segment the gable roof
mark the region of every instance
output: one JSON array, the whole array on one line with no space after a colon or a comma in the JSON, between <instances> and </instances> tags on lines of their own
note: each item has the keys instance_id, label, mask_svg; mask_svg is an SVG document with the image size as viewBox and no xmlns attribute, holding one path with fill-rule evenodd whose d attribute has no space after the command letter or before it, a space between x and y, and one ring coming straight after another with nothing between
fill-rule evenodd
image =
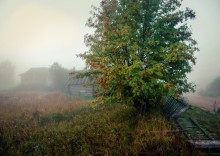
<instances>
[{"instance_id":1,"label":"gable roof","mask_svg":"<svg viewBox=\"0 0 220 156\"><path fill-rule=\"evenodd\" d=\"M87 76L81 77L77 77L78 72L79 73L82 73L86 71L84 70L80 70L82 71L76 71L72 72L69 74L69 78L67 82L67 85L89 85L93 83L92 79L90 78L92 77Z\"/></svg>"},{"instance_id":2,"label":"gable roof","mask_svg":"<svg viewBox=\"0 0 220 156\"><path fill-rule=\"evenodd\" d=\"M88 77L85 77L81 78L70 78L67 83L67 85L87 85L92 83L91 79Z\"/></svg>"},{"instance_id":3,"label":"gable roof","mask_svg":"<svg viewBox=\"0 0 220 156\"><path fill-rule=\"evenodd\" d=\"M31 68L27 71L19 75L22 77L25 76L33 75L37 75L41 76L44 75L48 75L49 73L49 68L43 67L39 67L41 68Z\"/></svg>"}]
</instances>

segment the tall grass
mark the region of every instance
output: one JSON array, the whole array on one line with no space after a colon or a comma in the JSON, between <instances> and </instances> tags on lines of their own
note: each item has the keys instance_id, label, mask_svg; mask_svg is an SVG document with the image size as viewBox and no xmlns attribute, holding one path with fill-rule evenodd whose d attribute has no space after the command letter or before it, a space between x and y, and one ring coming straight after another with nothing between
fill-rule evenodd
<instances>
[{"instance_id":1,"label":"tall grass","mask_svg":"<svg viewBox=\"0 0 220 156\"><path fill-rule=\"evenodd\" d=\"M56 93L45 94L45 93L22 93L9 95L11 97L0 102L0 155L120 155L193 155L200 155L197 152L188 148L182 135L169 132L173 129L171 123L166 120L158 111L153 111L144 117L139 117L136 110L131 106L118 104L97 106L94 108L90 100L78 99L73 99L62 94Z\"/></svg>"}]
</instances>

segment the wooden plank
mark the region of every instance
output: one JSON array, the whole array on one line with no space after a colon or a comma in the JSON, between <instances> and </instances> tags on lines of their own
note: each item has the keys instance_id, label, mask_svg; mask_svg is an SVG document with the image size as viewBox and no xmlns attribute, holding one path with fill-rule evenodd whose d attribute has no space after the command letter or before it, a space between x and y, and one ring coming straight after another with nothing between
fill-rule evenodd
<instances>
[{"instance_id":1,"label":"wooden plank","mask_svg":"<svg viewBox=\"0 0 220 156\"><path fill-rule=\"evenodd\" d=\"M220 149L220 141L218 140L197 140L199 141L192 140L187 141L196 148L205 149L212 149L210 148L214 149L212 148L216 149Z\"/></svg>"},{"instance_id":2,"label":"wooden plank","mask_svg":"<svg viewBox=\"0 0 220 156\"><path fill-rule=\"evenodd\" d=\"M186 135L190 140L188 142L193 146L196 148L207 149L216 149L220 150L220 140L214 140L214 138L203 128L200 125L197 121L191 118L177 118L176 121L178 124L180 128ZM163 112L168 116L168 117L173 118L178 116L189 109L190 109L190 106L183 102L179 100L172 97L166 97L164 100L164 104L162 107Z\"/></svg>"},{"instance_id":3,"label":"wooden plank","mask_svg":"<svg viewBox=\"0 0 220 156\"><path fill-rule=\"evenodd\" d=\"M212 138L211 135L202 128L201 127L194 119L188 118L179 118L178 120L177 118L177 123L178 123L181 129L185 131L185 133L189 139L194 140L213 140L213 136Z\"/></svg>"},{"instance_id":4,"label":"wooden plank","mask_svg":"<svg viewBox=\"0 0 220 156\"><path fill-rule=\"evenodd\" d=\"M199 125L197 121L191 118L190 118L193 123L199 127L204 134L208 136L210 140L214 140L214 138L205 130Z\"/></svg>"},{"instance_id":5,"label":"wooden plank","mask_svg":"<svg viewBox=\"0 0 220 156\"><path fill-rule=\"evenodd\" d=\"M195 140L210 140L209 137L201 133L197 134L199 133L190 133L186 132L190 135L190 139Z\"/></svg>"}]
</instances>

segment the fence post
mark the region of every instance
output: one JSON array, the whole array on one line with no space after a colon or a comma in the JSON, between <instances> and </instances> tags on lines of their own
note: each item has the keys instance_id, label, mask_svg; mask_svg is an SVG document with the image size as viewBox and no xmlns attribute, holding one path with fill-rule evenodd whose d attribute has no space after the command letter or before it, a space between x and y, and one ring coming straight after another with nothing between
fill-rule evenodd
<instances>
[{"instance_id":1,"label":"fence post","mask_svg":"<svg viewBox=\"0 0 220 156\"><path fill-rule=\"evenodd\" d=\"M217 112L217 104L215 99L214 106L214 112Z\"/></svg>"}]
</instances>

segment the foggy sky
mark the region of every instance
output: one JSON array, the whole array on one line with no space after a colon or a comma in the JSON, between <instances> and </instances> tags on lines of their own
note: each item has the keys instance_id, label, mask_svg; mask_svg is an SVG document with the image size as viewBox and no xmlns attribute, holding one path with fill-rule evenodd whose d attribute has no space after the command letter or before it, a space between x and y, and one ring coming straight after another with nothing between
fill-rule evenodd
<instances>
[{"instance_id":1,"label":"foggy sky","mask_svg":"<svg viewBox=\"0 0 220 156\"><path fill-rule=\"evenodd\" d=\"M190 22L190 23L192 27L193 38L198 42L198 47L200 51L196 53L197 60L196 61L196 66L193 67L194 71L193 72L189 74L188 78L192 81L194 81L197 85L197 90L204 89L205 89L208 84L214 79L218 76L220 76L220 22L219 18L220 12L220 1L218 0L184 0L183 5L188 7L192 9L196 12L196 19Z\"/></svg>"},{"instance_id":2,"label":"foggy sky","mask_svg":"<svg viewBox=\"0 0 220 156\"><path fill-rule=\"evenodd\" d=\"M90 31L85 25L91 9L91 5L95 5L99 4L99 1L83 0L84 1L72 0L30 0L19 0L19 2L14 0L10 1L4 1L0 0L0 61L7 59L11 60L16 66L17 73L23 72L31 67L48 67L55 61L59 62L62 65L67 68L77 67L75 69L81 69L85 67L84 63L80 58L76 58L75 55L84 51L85 51L84 38L85 33Z\"/></svg>"},{"instance_id":3,"label":"foggy sky","mask_svg":"<svg viewBox=\"0 0 220 156\"><path fill-rule=\"evenodd\" d=\"M0 0L0 61L8 59L16 66L17 75L24 72L31 67L49 67L55 60L67 68L77 67L75 69L81 69L85 67L84 63L80 58L76 58L76 54L83 52L87 49L84 44L84 35L87 33L92 31L85 27L86 20L88 19L92 4L98 7L100 0L28 0L9 0ZM194 71L189 75L189 79L197 84L199 89L204 87L217 76L220 76L220 36L220 21L218 16L220 15L220 0L184 0L183 5L185 7L187 6L193 9L196 13L196 19L190 22L192 26L193 37L197 40L200 51L196 53L197 63L194 67Z\"/></svg>"}]
</instances>

